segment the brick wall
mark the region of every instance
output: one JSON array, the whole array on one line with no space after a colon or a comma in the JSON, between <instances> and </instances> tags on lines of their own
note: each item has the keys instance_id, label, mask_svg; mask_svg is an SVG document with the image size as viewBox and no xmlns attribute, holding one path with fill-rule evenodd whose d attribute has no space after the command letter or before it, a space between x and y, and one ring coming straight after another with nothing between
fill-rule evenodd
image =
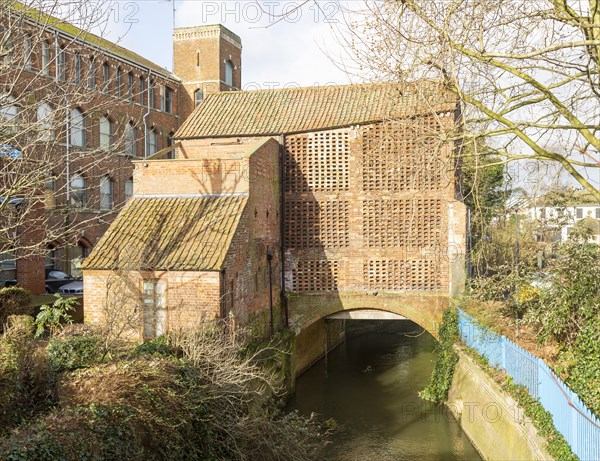
<instances>
[{"instance_id":1,"label":"brick wall","mask_svg":"<svg viewBox=\"0 0 600 461\"><path fill-rule=\"evenodd\" d=\"M453 113L364 126L287 136L285 165L286 273L286 290L293 292L380 291L449 292L450 268L448 260L448 204L454 200L454 170L451 161L451 146L443 142L443 131L453 123Z\"/></svg>"},{"instance_id":2,"label":"brick wall","mask_svg":"<svg viewBox=\"0 0 600 461\"><path fill-rule=\"evenodd\" d=\"M279 143L272 138L249 158L249 199L223 265L224 269L225 309L227 313L232 312L242 323L246 323L252 314L269 311L269 269L268 254L273 256L270 264L272 289L270 296L273 304L274 316L274 328L278 328L281 324L279 301L280 283L280 224L278 167Z\"/></svg>"},{"instance_id":3,"label":"brick wall","mask_svg":"<svg viewBox=\"0 0 600 461\"><path fill-rule=\"evenodd\" d=\"M140 272L135 271L125 272L86 270L84 276L85 323L100 325L125 325L124 336L141 339L143 328L141 313L143 309L143 282L148 280L165 283L166 317L166 327L170 329L191 328L208 319L214 319L220 315L220 273L216 271L196 272L191 271L183 272L178 271Z\"/></svg>"},{"instance_id":4,"label":"brick wall","mask_svg":"<svg viewBox=\"0 0 600 461\"><path fill-rule=\"evenodd\" d=\"M90 248L95 245L125 201L126 182L132 177L133 165L125 147L125 127L131 122L136 129L135 156L144 157L145 145L144 132L153 129L157 135L156 150L164 148L180 124L178 96L183 90L181 84L166 72L161 73L140 63L133 62L59 34L56 44L53 31L24 25L22 29L14 29L13 43L22 44L22 34L27 33L31 40L32 52L30 69L23 66L23 50L16 46L13 55L14 68L1 72L0 85L10 87L19 107L21 120L35 119L36 110L41 101L49 104L55 111L57 122L54 139L38 147L29 145L26 153L28 157L44 161L54 179L54 190L41 194L39 199L47 204L43 226L31 226L26 237L31 248L35 232L39 247L17 263L17 281L36 293L44 292L44 251L46 247L56 248L56 268L68 271L70 250L66 245L74 246L81 243ZM85 118L85 147L67 146L68 136L65 109L79 108ZM67 180L75 173L82 175L86 181L87 205L84 209L67 208ZM99 190L101 177L106 175L112 180L114 209L101 211ZM100 148L100 117L107 117L112 123L112 147L108 150ZM57 47L66 51L66 78L55 80ZM173 90L173 105L169 113L161 109L161 88L166 86ZM41 42L49 43L50 61L47 72L42 71ZM93 58L96 88L88 88L88 58ZM81 83L75 82L75 58L81 56ZM154 97L150 108L148 86L150 78L155 84ZM133 78L133 90L130 99L128 86L130 73ZM108 80L104 80L104 63L108 66ZM121 76L121 85L117 87L117 70ZM64 106L65 97L70 103Z\"/></svg>"},{"instance_id":5,"label":"brick wall","mask_svg":"<svg viewBox=\"0 0 600 461\"><path fill-rule=\"evenodd\" d=\"M194 92L200 88L205 94L241 88L241 41L237 36L222 26L217 25L175 29L173 42L174 60L174 72L181 78L185 91L180 94L181 114L183 119L194 110ZM233 64L233 86L225 85L225 62L230 59Z\"/></svg>"}]
</instances>

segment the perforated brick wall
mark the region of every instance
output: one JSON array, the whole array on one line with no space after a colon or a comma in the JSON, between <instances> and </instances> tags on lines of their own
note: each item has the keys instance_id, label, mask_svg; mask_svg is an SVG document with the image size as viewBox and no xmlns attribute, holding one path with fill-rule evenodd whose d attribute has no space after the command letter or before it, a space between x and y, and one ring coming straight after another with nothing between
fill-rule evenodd
<instances>
[{"instance_id":1,"label":"perforated brick wall","mask_svg":"<svg viewBox=\"0 0 600 461\"><path fill-rule=\"evenodd\" d=\"M286 163L286 190L292 192L324 191L335 190L349 190L349 159L350 155L348 130L333 130L289 137L286 145L288 155Z\"/></svg>"},{"instance_id":2,"label":"perforated brick wall","mask_svg":"<svg viewBox=\"0 0 600 461\"><path fill-rule=\"evenodd\" d=\"M286 289L293 292L360 291L430 291L447 290L449 286L448 241L448 205L454 198L454 174L451 157L452 147L445 140L442 130L453 125L452 114L443 114L319 132L286 136L285 179L285 207Z\"/></svg>"}]
</instances>

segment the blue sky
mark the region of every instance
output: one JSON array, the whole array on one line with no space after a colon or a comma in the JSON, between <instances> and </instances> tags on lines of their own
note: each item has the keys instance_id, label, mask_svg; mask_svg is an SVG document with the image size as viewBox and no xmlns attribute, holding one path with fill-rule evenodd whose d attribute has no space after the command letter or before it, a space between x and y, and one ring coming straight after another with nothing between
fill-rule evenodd
<instances>
[{"instance_id":1,"label":"blue sky","mask_svg":"<svg viewBox=\"0 0 600 461\"><path fill-rule=\"evenodd\" d=\"M175 23L177 27L221 23L240 36L243 44L242 69L243 89L252 89L289 86L302 86L351 83L356 80L348 77L345 72L339 69L328 55L338 56L340 48L334 36L335 21L341 21L343 12L338 1L320 0L318 6L311 1L298 8L303 1L273 0L248 1L177 0L176 4ZM167 0L118 0L113 2L106 27L103 35L167 68L172 69L172 2Z\"/></svg>"}]
</instances>

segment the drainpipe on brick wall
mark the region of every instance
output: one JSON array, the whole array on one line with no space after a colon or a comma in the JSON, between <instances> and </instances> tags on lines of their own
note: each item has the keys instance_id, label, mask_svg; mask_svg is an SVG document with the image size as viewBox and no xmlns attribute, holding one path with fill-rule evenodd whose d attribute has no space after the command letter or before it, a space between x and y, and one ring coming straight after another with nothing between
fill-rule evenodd
<instances>
[{"instance_id":1,"label":"drainpipe on brick wall","mask_svg":"<svg viewBox=\"0 0 600 461\"><path fill-rule=\"evenodd\" d=\"M143 117L144 133L144 158L148 158L147 146L148 148L148 143L147 139L148 133L148 129L146 120L151 110L150 91L152 70L148 68L148 79L146 87L147 87L147 110Z\"/></svg>"},{"instance_id":2,"label":"drainpipe on brick wall","mask_svg":"<svg viewBox=\"0 0 600 461\"><path fill-rule=\"evenodd\" d=\"M272 266L273 252L270 246L267 250L267 260L269 280L269 298L270 320L270 333L272 337L274 334L274 327L273 323L274 319L273 310L272 287Z\"/></svg>"},{"instance_id":3,"label":"drainpipe on brick wall","mask_svg":"<svg viewBox=\"0 0 600 461\"><path fill-rule=\"evenodd\" d=\"M280 196L280 244L281 258L280 262L281 266L281 300L285 315L285 326L289 328L289 322L288 299L285 290L285 221L286 217L285 212L285 201L284 172L285 152L285 134L281 134L280 137L279 174Z\"/></svg>"}]
</instances>

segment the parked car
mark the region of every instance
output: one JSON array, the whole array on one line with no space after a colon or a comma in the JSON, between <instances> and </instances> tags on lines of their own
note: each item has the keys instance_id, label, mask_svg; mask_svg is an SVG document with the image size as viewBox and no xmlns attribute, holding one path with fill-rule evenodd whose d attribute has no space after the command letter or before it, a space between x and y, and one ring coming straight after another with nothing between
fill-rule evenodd
<instances>
[{"instance_id":1,"label":"parked car","mask_svg":"<svg viewBox=\"0 0 600 461\"><path fill-rule=\"evenodd\" d=\"M75 280L72 276L62 271L56 270L46 270L46 274L45 287L47 293L53 294L58 292L59 288L65 285L70 283Z\"/></svg>"},{"instance_id":2,"label":"parked car","mask_svg":"<svg viewBox=\"0 0 600 461\"><path fill-rule=\"evenodd\" d=\"M65 296L83 296L83 281L77 280L66 284L62 286L58 289L58 294Z\"/></svg>"}]
</instances>

